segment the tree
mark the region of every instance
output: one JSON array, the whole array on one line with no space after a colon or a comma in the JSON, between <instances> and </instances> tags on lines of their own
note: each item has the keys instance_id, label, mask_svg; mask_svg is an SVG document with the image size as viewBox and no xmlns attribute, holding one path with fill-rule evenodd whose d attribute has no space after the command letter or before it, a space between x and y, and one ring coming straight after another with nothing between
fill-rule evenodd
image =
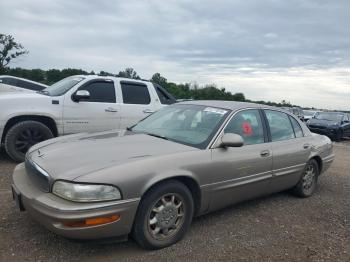
<instances>
[{"instance_id":1,"label":"tree","mask_svg":"<svg viewBox=\"0 0 350 262\"><path fill-rule=\"evenodd\" d=\"M160 75L162 74L158 73L156 73L152 76L151 81L152 82L156 83L164 87L167 85L167 79L164 77Z\"/></svg>"},{"instance_id":2,"label":"tree","mask_svg":"<svg viewBox=\"0 0 350 262\"><path fill-rule=\"evenodd\" d=\"M15 41L14 37L10 35L0 34L0 71L3 71L12 60L22 55L30 53L19 43L15 42Z\"/></svg>"},{"instance_id":3,"label":"tree","mask_svg":"<svg viewBox=\"0 0 350 262\"><path fill-rule=\"evenodd\" d=\"M118 75L116 76L121 77L133 79L141 79L138 75L136 71L132 68L127 68L123 71L120 71Z\"/></svg>"}]
</instances>

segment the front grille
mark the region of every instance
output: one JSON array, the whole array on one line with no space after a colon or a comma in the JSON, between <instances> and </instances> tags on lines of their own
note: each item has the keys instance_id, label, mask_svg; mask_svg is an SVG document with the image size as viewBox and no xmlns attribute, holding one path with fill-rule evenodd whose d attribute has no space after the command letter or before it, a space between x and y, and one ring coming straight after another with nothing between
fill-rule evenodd
<instances>
[{"instance_id":1,"label":"front grille","mask_svg":"<svg viewBox=\"0 0 350 262\"><path fill-rule=\"evenodd\" d=\"M41 168L39 166L29 159L26 158L25 163L25 167L28 175L35 185L37 185L39 189L45 192L49 192L50 188L50 178L48 174Z\"/></svg>"}]
</instances>

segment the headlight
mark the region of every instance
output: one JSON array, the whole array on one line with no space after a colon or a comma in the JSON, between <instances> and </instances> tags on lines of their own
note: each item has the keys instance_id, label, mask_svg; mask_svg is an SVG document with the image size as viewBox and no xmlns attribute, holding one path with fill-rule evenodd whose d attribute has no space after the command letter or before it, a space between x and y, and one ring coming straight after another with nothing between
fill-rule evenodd
<instances>
[{"instance_id":1,"label":"headlight","mask_svg":"<svg viewBox=\"0 0 350 262\"><path fill-rule=\"evenodd\" d=\"M116 200L121 199L121 194L118 188L110 185L104 185L84 184L74 183L62 181L56 181L53 186L53 191L52 189L53 194L65 199L78 202L94 202L103 201Z\"/></svg>"}]
</instances>

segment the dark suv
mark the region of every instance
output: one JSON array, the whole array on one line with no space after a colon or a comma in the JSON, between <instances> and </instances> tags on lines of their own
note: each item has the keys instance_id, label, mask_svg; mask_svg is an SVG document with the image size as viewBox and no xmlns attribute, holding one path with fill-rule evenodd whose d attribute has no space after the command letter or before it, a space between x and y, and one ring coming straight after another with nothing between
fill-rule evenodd
<instances>
[{"instance_id":1,"label":"dark suv","mask_svg":"<svg viewBox=\"0 0 350 262\"><path fill-rule=\"evenodd\" d=\"M310 130L315 133L326 135L334 140L339 141L344 137L350 137L350 129L349 114L341 112L319 112L315 117L309 120L307 124Z\"/></svg>"}]
</instances>

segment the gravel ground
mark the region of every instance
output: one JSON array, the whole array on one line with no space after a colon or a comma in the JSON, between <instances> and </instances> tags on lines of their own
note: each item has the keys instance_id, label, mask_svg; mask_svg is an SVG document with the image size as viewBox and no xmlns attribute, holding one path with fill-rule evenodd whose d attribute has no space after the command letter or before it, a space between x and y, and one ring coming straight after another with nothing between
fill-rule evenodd
<instances>
[{"instance_id":1,"label":"gravel ground","mask_svg":"<svg viewBox=\"0 0 350 262\"><path fill-rule=\"evenodd\" d=\"M25 212L19 212L12 200L10 190L10 175L15 165L0 151L0 261L152 261L156 260L161 261L225 261L229 260L234 261L350 261L350 174L349 170L350 152L350 141L335 144L336 159L330 170L320 178L317 191L313 197L306 199L296 198L285 192L254 200L203 216L194 220L190 231L184 240L173 246L159 251L146 251L141 249L131 240L124 243L112 243L106 244L73 242L53 234L34 222Z\"/></svg>"}]
</instances>

